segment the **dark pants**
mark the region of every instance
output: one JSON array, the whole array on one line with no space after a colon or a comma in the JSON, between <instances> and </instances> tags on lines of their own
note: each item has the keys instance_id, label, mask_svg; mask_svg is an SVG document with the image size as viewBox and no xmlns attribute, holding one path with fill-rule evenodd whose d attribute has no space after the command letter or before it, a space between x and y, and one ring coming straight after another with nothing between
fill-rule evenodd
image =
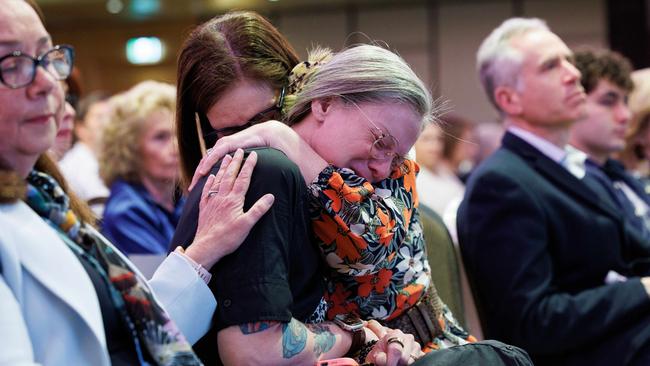
<instances>
[{"instance_id":1,"label":"dark pants","mask_svg":"<svg viewBox=\"0 0 650 366\"><path fill-rule=\"evenodd\" d=\"M431 352L413 364L413 366L456 366L467 365L478 366L482 365L489 366L531 366L533 363L527 353L523 350L515 346L507 345L497 341L489 340L460 346L456 346L446 349Z\"/></svg>"}]
</instances>

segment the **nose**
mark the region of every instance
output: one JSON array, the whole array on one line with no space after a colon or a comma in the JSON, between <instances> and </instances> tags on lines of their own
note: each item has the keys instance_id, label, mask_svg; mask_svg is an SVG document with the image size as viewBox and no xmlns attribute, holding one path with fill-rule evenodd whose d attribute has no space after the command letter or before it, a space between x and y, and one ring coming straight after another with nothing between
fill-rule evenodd
<instances>
[{"instance_id":1,"label":"nose","mask_svg":"<svg viewBox=\"0 0 650 366\"><path fill-rule=\"evenodd\" d=\"M623 102L622 103L621 102L616 110L615 116L616 120L619 124L627 124L631 118L631 112L627 104Z\"/></svg>"},{"instance_id":2,"label":"nose","mask_svg":"<svg viewBox=\"0 0 650 366\"><path fill-rule=\"evenodd\" d=\"M565 82L570 83L574 83L578 81L581 77L581 73L574 64L568 61L569 60L564 60L563 62L565 70L566 70L565 78Z\"/></svg>"},{"instance_id":3,"label":"nose","mask_svg":"<svg viewBox=\"0 0 650 366\"><path fill-rule=\"evenodd\" d=\"M32 98L50 94L50 93L58 91L62 100L63 94L62 87L53 75L42 67L36 67L34 81L26 87L28 95Z\"/></svg>"},{"instance_id":4,"label":"nose","mask_svg":"<svg viewBox=\"0 0 650 366\"><path fill-rule=\"evenodd\" d=\"M383 159L381 160L377 159L373 159L369 161L368 166L369 169L373 178L373 182L377 182L385 179L389 177L391 171L392 159Z\"/></svg>"}]
</instances>

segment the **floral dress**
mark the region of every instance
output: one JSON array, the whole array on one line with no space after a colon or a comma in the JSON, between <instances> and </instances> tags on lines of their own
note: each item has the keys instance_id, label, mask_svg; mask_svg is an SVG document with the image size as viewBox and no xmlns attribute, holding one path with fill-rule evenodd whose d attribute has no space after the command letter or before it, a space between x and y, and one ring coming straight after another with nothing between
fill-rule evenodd
<instances>
[{"instance_id":1,"label":"floral dress","mask_svg":"<svg viewBox=\"0 0 650 366\"><path fill-rule=\"evenodd\" d=\"M356 175L352 170L330 166L323 170L309 188L314 198L311 203L311 213L314 230L320 250L328 266L327 286L325 297L329 304L328 319L342 313L355 313L364 319L376 319L380 321L389 321L398 317L424 297L432 283L423 232L417 209L418 204L415 180L419 167L415 162L409 160L392 172L391 177L373 186L366 180ZM476 340L460 327L448 308L441 301L442 311L438 321L442 329L441 334L424 347L425 351Z\"/></svg>"}]
</instances>

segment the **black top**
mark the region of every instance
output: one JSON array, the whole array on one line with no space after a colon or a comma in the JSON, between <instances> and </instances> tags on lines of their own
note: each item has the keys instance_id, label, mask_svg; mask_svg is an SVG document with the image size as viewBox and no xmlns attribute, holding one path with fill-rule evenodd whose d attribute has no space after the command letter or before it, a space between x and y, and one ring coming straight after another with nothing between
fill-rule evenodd
<instances>
[{"instance_id":1,"label":"black top","mask_svg":"<svg viewBox=\"0 0 650 366\"><path fill-rule=\"evenodd\" d=\"M213 277L209 285L218 303L211 330L193 347L206 366L218 363L217 332L229 326L261 321L273 321L288 322L293 318L304 321L311 317L320 303L324 292L321 264L318 250L313 243L310 220L307 207L308 197L307 187L297 166L278 150L263 148L257 149L258 159L245 200L244 210L248 210L255 201L268 192L276 196L273 206L252 229L249 235L236 251L220 260L211 270ZM207 177L200 181L190 194L172 242L172 247L179 245L188 246L195 236L198 220L199 199ZM221 162L215 165L211 173L216 174Z\"/></svg>"},{"instance_id":2,"label":"black top","mask_svg":"<svg viewBox=\"0 0 650 366\"><path fill-rule=\"evenodd\" d=\"M118 312L111 300L111 295L106 283L102 277L92 265L87 260L80 256L77 256L90 278L98 298L104 326L108 352L111 360L111 364L115 366L122 365L137 365L141 362L138 359L132 337L122 317Z\"/></svg>"}]
</instances>

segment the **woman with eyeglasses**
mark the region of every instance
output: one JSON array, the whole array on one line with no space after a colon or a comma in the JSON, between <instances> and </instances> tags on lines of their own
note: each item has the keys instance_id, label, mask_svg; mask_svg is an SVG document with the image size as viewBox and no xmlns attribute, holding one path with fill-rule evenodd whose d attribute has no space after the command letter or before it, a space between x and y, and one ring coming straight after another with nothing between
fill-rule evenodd
<instances>
[{"instance_id":1,"label":"woman with eyeglasses","mask_svg":"<svg viewBox=\"0 0 650 366\"><path fill-rule=\"evenodd\" d=\"M255 13L235 12L214 19L198 27L186 40L179 58L177 129L184 177L187 182L198 165L197 177L207 173L219 157L234 147L271 146L280 149L299 167L310 192L307 198L313 209L311 219L317 239L302 237L303 244L317 243L328 267L326 292L327 318L332 319L338 314L355 313L365 319L376 319L419 336L406 313L419 303L434 326L430 328L422 321L425 333L419 340L429 348L439 348L473 339L457 325L451 313L438 297L431 282L419 218L414 183L417 165L402 157L412 144L404 133L407 128L395 128L396 132L389 131L366 112L362 102L346 103L350 110L359 112L362 120L352 119L335 128L338 135L317 135L304 139L289 126L276 122L260 123L259 111L275 110L275 115L266 118L282 119L282 108L295 103L296 94L320 69L311 62L298 63L294 50L272 25ZM219 138L213 153L199 165L201 136L209 147ZM335 146L326 158L315 151L328 146ZM179 227L175 240L182 242L188 234ZM357 87L366 92L364 80L358 81ZM350 133L362 128L363 137ZM246 129L243 133L227 137L231 133ZM415 134L419 132L420 123L416 123ZM333 66L334 73L341 71Z\"/></svg>"},{"instance_id":2,"label":"woman with eyeglasses","mask_svg":"<svg viewBox=\"0 0 650 366\"><path fill-rule=\"evenodd\" d=\"M252 155L244 164L241 155L225 159L216 177L210 177L201 196L199 226L196 237L185 251L180 249L169 255L148 284L125 256L93 228L88 208L67 191L66 184L53 161L45 154L55 139L58 121L56 116L64 100L60 81L69 76L73 61L73 49L67 46L54 46L37 13L35 3L22 0L4 0L0 9L0 337L0 365L201 365L189 344L203 334L216 306L215 300L208 288L206 270L240 244L254 223L269 207L273 198L268 195L243 214L243 197L256 159ZM221 182L217 193L215 181Z\"/></svg>"}]
</instances>

